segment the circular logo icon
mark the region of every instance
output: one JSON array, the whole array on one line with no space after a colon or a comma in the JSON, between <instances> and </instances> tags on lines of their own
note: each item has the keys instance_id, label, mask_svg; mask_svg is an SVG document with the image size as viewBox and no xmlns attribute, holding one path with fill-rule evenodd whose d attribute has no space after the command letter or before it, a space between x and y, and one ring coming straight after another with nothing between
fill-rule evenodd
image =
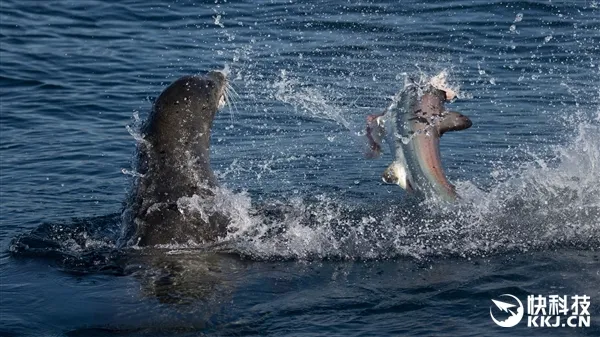
<instances>
[{"instance_id":1,"label":"circular logo icon","mask_svg":"<svg viewBox=\"0 0 600 337\"><path fill-rule=\"evenodd\" d=\"M495 318L492 309L492 305L490 308L490 315L492 319L498 326L505 327L514 327L520 322L523 317L524 313L524 309L522 304L520 300L516 297L512 295L508 294L503 294L498 297L507 297L513 299L508 302L492 299L492 301L497 309L494 311L504 312L508 314L507 318L503 320L499 320Z\"/></svg>"}]
</instances>

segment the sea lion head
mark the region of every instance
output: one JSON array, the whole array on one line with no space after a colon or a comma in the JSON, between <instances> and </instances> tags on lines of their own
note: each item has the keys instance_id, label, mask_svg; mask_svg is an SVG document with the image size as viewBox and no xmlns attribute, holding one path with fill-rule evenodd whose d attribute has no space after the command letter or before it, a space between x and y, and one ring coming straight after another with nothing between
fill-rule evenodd
<instances>
[{"instance_id":1,"label":"sea lion head","mask_svg":"<svg viewBox=\"0 0 600 337\"><path fill-rule=\"evenodd\" d=\"M210 132L210 127L217 111L225 105L226 97L227 79L225 73L218 71L211 71L205 76L184 76L175 81L161 93L155 102L150 116L143 132L144 134L167 133L171 135L180 134L182 130L201 127L202 131Z\"/></svg>"}]
</instances>

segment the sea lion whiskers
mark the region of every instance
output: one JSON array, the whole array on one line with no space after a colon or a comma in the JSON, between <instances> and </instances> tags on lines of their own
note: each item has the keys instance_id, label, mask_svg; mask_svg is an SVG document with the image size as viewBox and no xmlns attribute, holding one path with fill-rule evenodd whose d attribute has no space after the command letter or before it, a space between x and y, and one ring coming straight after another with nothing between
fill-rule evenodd
<instances>
[{"instance_id":1,"label":"sea lion whiskers","mask_svg":"<svg viewBox=\"0 0 600 337\"><path fill-rule=\"evenodd\" d=\"M231 84L232 83L227 83L225 90L225 98L227 102L227 103L232 109L230 110L232 115L232 119L235 113L239 113L238 109L237 108L237 102L240 98L239 94L237 93Z\"/></svg>"},{"instance_id":2,"label":"sea lion whiskers","mask_svg":"<svg viewBox=\"0 0 600 337\"><path fill-rule=\"evenodd\" d=\"M237 100L238 98L239 100L240 96L235 89L232 84L228 82L227 85L227 89L228 93L232 93Z\"/></svg>"}]
</instances>

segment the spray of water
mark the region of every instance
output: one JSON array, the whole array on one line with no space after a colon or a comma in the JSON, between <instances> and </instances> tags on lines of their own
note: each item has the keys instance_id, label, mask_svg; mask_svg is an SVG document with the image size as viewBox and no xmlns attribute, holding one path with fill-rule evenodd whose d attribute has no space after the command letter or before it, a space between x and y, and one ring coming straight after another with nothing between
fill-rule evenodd
<instances>
[{"instance_id":1,"label":"spray of water","mask_svg":"<svg viewBox=\"0 0 600 337\"><path fill-rule=\"evenodd\" d=\"M513 251L523 251L569 247L600 249L600 172L597 167L600 160L600 124L581 124L570 144L554 148L555 158L543 165L535 161L528 163L506 180L485 191L468 182L458 183L458 190L463 199L459 205L442 207L426 202L417 205L392 203L367 209L354 207L333 196L321 195L314 199L291 199L286 202L287 209L280 208L282 213L273 220L264 215L240 216L240 223L235 225L240 231L228 238L234 251L260 259L297 258L330 258L353 259L390 258L409 256L420 259L435 256L482 256Z\"/></svg>"},{"instance_id":2,"label":"spray of water","mask_svg":"<svg viewBox=\"0 0 600 337\"><path fill-rule=\"evenodd\" d=\"M256 259L378 259L404 257L422 259L437 256L484 256L516 251L569 248L600 249L600 105L591 111L584 111L564 121L572 133L569 141L552 149L553 155L521 163L520 169L496 167L495 171L504 178L485 190L468 181L458 182L457 189L462 198L460 204L441 207L428 201L417 203L395 195L386 203L367 206L352 205L337 194L322 194L315 196L297 196L255 203L247 192L235 192L224 186L214 190L214 198L209 200L191 197L180 200L178 207L185 211L224 212L231 221L226 237L208 248L241 254ZM294 82L284 75L282 82L277 83L279 99L328 120L333 120L352 129L342 109L330 104L316 91L294 86ZM42 243L61 232L62 250L77 249L101 244L113 248L113 241L99 240L89 235L90 231L75 231L79 241L68 240L69 233L48 227L48 233L37 233ZM220 178L256 169L258 175L269 172L271 165L281 159L270 158L265 165L235 162L226 170L219 174ZM201 244L163 247L170 250L207 247ZM30 243L37 238L31 235L20 242ZM137 133L133 132L134 138L141 139ZM16 249L22 246L17 240Z\"/></svg>"},{"instance_id":3,"label":"spray of water","mask_svg":"<svg viewBox=\"0 0 600 337\"><path fill-rule=\"evenodd\" d=\"M392 201L389 205L375 206L371 209L357 208L332 195L322 195L316 198L297 198L285 201L276 217L254 214L235 225L239 231L228 238L234 251L260 259L283 258L391 258L401 256L420 258L432 256L482 256L510 251L523 251L571 246L589 249L600 249L600 174L598 168L600 156L600 113L590 118L583 112L566 121L568 128L573 130L573 136L568 143L552 149L553 156L546 160L539 158L521 163L519 169L498 167L496 172L506 178L484 191L468 181L458 183L457 189L463 200L458 205L441 207L428 201L417 205ZM352 130L341 109L329 104L318 90L304 87L283 72L280 81L275 84L278 99L311 116L334 121Z\"/></svg>"}]
</instances>

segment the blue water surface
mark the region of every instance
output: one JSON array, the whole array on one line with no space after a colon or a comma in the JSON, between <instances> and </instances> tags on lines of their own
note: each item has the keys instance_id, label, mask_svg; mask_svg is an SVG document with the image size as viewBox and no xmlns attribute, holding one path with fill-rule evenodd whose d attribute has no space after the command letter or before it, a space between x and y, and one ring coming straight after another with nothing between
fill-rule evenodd
<instances>
[{"instance_id":1,"label":"blue water surface","mask_svg":"<svg viewBox=\"0 0 600 337\"><path fill-rule=\"evenodd\" d=\"M561 1L197 1L4 1L0 1L0 334L7 336L267 336L376 336L399 335L442 336L600 336L600 2L593 0ZM120 230L120 212L131 184L137 128L164 87L184 74L202 74L213 69L227 69L236 94L214 122L211 161L227 196L227 205L240 215L233 225L245 234L211 249L174 248L117 250L114 241ZM430 76L445 70L459 97L448 107L472 118L472 128L443 135L441 151L446 172L461 196L460 205L443 207L411 201L397 186L383 185L380 175L393 158L388 152L379 160L365 160L362 134L366 115L381 112L403 84L406 73ZM491 300L507 292L525 301L528 294L589 295L591 299L589 328L528 328L525 320L513 328L498 328L490 318ZM43 240L17 251L13 240L36 230ZM281 217L267 218L255 211L259 205L286 210Z\"/></svg>"}]
</instances>

